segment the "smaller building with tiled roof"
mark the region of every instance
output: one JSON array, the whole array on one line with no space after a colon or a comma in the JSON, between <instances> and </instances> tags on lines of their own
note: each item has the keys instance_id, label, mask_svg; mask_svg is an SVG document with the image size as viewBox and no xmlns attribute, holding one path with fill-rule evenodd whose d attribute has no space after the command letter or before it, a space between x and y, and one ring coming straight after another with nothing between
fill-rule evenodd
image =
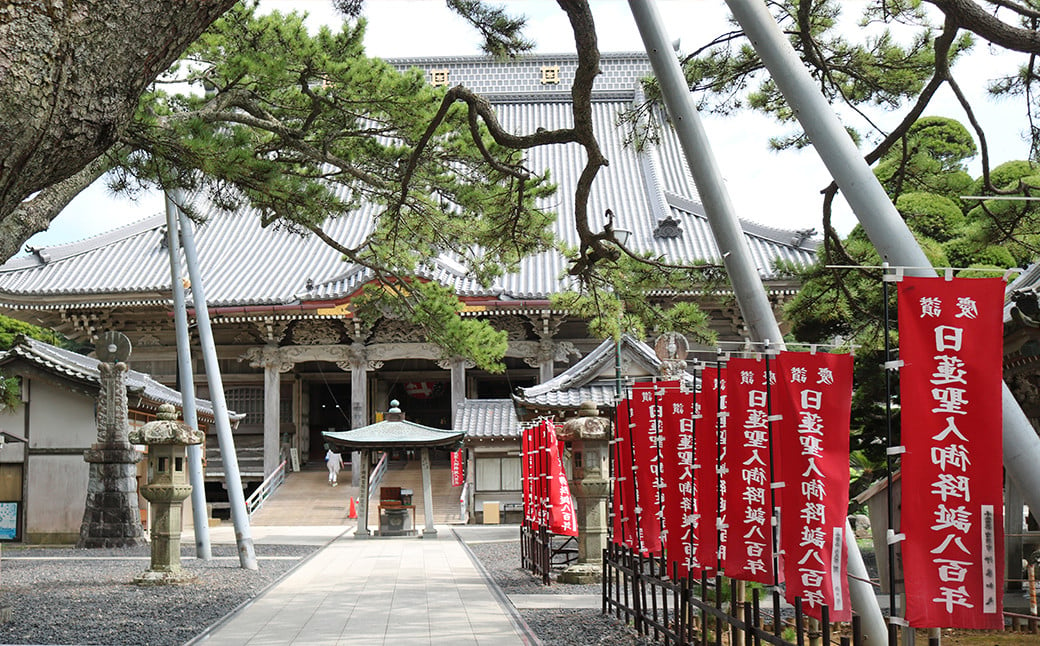
<instances>
[{"instance_id":1,"label":"smaller building with tiled roof","mask_svg":"<svg viewBox=\"0 0 1040 646\"><path fill-rule=\"evenodd\" d=\"M98 439L96 403L101 387L99 360L20 335L10 349L0 354L0 366L5 376L19 378L21 402L16 408L0 411L0 429L25 438L26 442L6 444L0 450L0 480L7 484L0 503L8 513L0 515L0 538L33 543L76 544L84 512L89 476L89 466L83 455ZM181 409L183 402L181 393L136 370L128 370L125 378L130 427L140 426L154 419L160 405L169 404ZM211 402L201 399L195 401L201 431L213 426L214 414ZM145 462L138 464L140 482L147 477ZM147 523L147 501L140 500L143 521ZM243 416L230 412L230 420L234 425ZM209 446L216 446L215 437L210 435Z\"/></svg>"}]
</instances>

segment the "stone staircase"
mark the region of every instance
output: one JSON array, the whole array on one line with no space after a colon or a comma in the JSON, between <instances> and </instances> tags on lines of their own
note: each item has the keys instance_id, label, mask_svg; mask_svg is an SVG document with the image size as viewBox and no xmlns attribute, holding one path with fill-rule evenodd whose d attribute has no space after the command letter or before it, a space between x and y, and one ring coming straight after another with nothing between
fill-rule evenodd
<instances>
[{"instance_id":1,"label":"stone staircase","mask_svg":"<svg viewBox=\"0 0 1040 646\"><path fill-rule=\"evenodd\" d=\"M302 471L287 474L285 482L253 516L252 524L260 526L290 525L294 526L355 525L356 521L348 518L350 497L359 500L358 489L350 486L351 474L349 468L339 472L339 487L329 487L325 465L306 465ZM453 524L461 522L458 500L461 488L450 487L450 470L447 465L434 464L431 469L431 480L433 496L433 519L435 524ZM380 486L399 487L412 490L417 528L421 531L424 525L424 508L420 460L416 459L403 463L391 463ZM379 528L378 491L370 502L369 527L373 531ZM360 505L356 503L356 509L360 514Z\"/></svg>"}]
</instances>

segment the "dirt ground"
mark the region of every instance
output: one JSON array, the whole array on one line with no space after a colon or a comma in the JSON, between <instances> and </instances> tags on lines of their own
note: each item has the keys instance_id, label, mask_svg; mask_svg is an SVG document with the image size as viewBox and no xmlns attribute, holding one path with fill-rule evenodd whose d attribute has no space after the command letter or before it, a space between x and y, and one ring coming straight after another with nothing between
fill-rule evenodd
<instances>
[{"instance_id":1,"label":"dirt ground","mask_svg":"<svg viewBox=\"0 0 1040 646\"><path fill-rule=\"evenodd\" d=\"M1034 634L1017 632L974 631L943 629L940 644L942 646L1037 646L1040 642L1040 633ZM928 630L918 630L915 638L917 646L928 646Z\"/></svg>"}]
</instances>

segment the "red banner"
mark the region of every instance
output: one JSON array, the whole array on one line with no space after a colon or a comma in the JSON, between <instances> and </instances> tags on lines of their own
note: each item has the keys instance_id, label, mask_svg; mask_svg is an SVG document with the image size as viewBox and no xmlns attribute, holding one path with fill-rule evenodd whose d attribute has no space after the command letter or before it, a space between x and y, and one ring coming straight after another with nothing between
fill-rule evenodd
<instances>
[{"instance_id":1,"label":"red banner","mask_svg":"<svg viewBox=\"0 0 1040 646\"><path fill-rule=\"evenodd\" d=\"M701 577L701 568L694 560L693 546L697 543L697 511L693 483L694 423L694 393L681 392L679 381L659 383L664 392L662 399L662 473L665 486L663 493L665 538L664 543L670 570L675 578L684 578L692 573L694 577Z\"/></svg>"},{"instance_id":2,"label":"red banner","mask_svg":"<svg viewBox=\"0 0 1040 646\"><path fill-rule=\"evenodd\" d=\"M524 510L524 519L527 524L533 527L537 522L537 504L535 496L535 452L533 448L534 428L524 428L521 435L522 495Z\"/></svg>"},{"instance_id":3,"label":"red banner","mask_svg":"<svg viewBox=\"0 0 1040 646\"><path fill-rule=\"evenodd\" d=\"M720 378L720 370L708 366L701 372L701 387L697 397L697 405L700 418L696 423L694 485L697 501L696 542L693 547L693 558L708 574L716 571L719 558L719 526L725 526L726 518L725 499L719 495L722 477L718 468L720 457L725 457L726 438L725 433L725 417L719 418L718 411L726 409L725 380Z\"/></svg>"},{"instance_id":4,"label":"red banner","mask_svg":"<svg viewBox=\"0 0 1040 646\"><path fill-rule=\"evenodd\" d=\"M464 483L464 465L463 450L461 449L450 453L451 482L451 486L456 487L461 487Z\"/></svg>"},{"instance_id":5,"label":"red banner","mask_svg":"<svg viewBox=\"0 0 1040 646\"><path fill-rule=\"evenodd\" d=\"M629 428L628 400L622 400L618 405L616 411L615 436L613 443L614 475L612 503L613 507L613 543L634 549L637 547L634 507L635 494L632 467L632 457Z\"/></svg>"},{"instance_id":6,"label":"red banner","mask_svg":"<svg viewBox=\"0 0 1040 646\"><path fill-rule=\"evenodd\" d=\"M635 459L634 465L636 490L635 509L641 542L640 551L646 554L658 555L662 554L661 532L663 521L663 511L660 504L661 492L664 485L661 475L661 454L660 450L661 412L660 393L653 382L638 382L633 385L632 397L630 401L630 437L634 449Z\"/></svg>"},{"instance_id":7,"label":"red banner","mask_svg":"<svg viewBox=\"0 0 1040 646\"><path fill-rule=\"evenodd\" d=\"M1002 630L1003 550L1002 451L1002 313L1005 283L1000 279L904 278L898 288L898 305L901 367L900 378L902 443L905 448L901 466L903 495L900 532L905 534L902 549L907 598L906 617L911 626Z\"/></svg>"},{"instance_id":8,"label":"red banner","mask_svg":"<svg viewBox=\"0 0 1040 646\"><path fill-rule=\"evenodd\" d=\"M784 552L783 567L786 597L792 604L797 596L802 600L803 612L822 620L821 605L828 605L830 621L851 621L847 573L847 554L844 545L849 499L849 437L854 358L846 354L781 352L777 361L778 386L775 397L784 421L774 426L779 478L785 484L778 499L781 512L780 544Z\"/></svg>"},{"instance_id":9,"label":"red banner","mask_svg":"<svg viewBox=\"0 0 1040 646\"><path fill-rule=\"evenodd\" d=\"M544 441L547 448L548 467L547 472L548 499L550 520L549 527L551 532L558 535L577 536L578 532L577 519L574 506L562 461L560 444L557 440L553 422L547 422L543 424Z\"/></svg>"},{"instance_id":10,"label":"red banner","mask_svg":"<svg viewBox=\"0 0 1040 646\"><path fill-rule=\"evenodd\" d=\"M767 375L765 360L730 359L727 365L727 382L729 406L727 455L723 465L726 471L726 501L728 526L723 569L728 577L770 585L774 583L771 517L772 519L768 399L772 375Z\"/></svg>"}]
</instances>

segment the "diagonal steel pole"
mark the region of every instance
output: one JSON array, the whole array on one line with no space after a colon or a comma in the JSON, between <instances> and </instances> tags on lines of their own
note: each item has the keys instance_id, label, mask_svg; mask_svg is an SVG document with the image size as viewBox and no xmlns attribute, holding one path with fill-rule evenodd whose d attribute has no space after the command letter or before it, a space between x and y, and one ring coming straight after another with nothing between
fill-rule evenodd
<instances>
[{"instance_id":1,"label":"diagonal steel pole","mask_svg":"<svg viewBox=\"0 0 1040 646\"><path fill-rule=\"evenodd\" d=\"M776 83L797 116L800 123L852 208L865 231L883 259L893 266L928 268L931 264L826 100L819 91L761 0L727 0L727 3ZM1006 471L1019 488L1031 510L1040 509L1040 469L1036 468L1040 455L1040 438L1005 383L1002 390L1003 430L1003 452ZM918 270L918 275L935 276L934 270Z\"/></svg>"},{"instance_id":2,"label":"diagonal steel pole","mask_svg":"<svg viewBox=\"0 0 1040 646\"><path fill-rule=\"evenodd\" d=\"M734 212L701 121L674 53L670 47L655 4L646 0L629 0L629 4L660 86L665 103L677 133L703 204L708 221L726 266L742 315L748 326L752 341L771 343L783 348L782 335ZM852 608L863 618L864 644L879 646L888 635L877 599L869 582L869 576L851 528L846 521L845 544L848 555L849 586Z\"/></svg>"},{"instance_id":3,"label":"diagonal steel pole","mask_svg":"<svg viewBox=\"0 0 1040 646\"><path fill-rule=\"evenodd\" d=\"M188 325L184 289L181 281L177 208L169 194L166 194L167 245L170 261L178 363L179 387L182 394L182 410L185 423L192 428L198 428L194 381L188 333ZM212 559L204 481L201 446L196 444L187 446L188 470L192 490L191 495L193 522L197 558L208 561Z\"/></svg>"},{"instance_id":4,"label":"diagonal steel pole","mask_svg":"<svg viewBox=\"0 0 1040 646\"><path fill-rule=\"evenodd\" d=\"M241 568L258 570L238 463L228 416L228 411L202 281L191 223L181 207L184 203L183 193L177 192L172 195L178 211L182 244L191 283L199 335L209 387L219 445L225 472L225 484L227 488Z\"/></svg>"}]
</instances>

